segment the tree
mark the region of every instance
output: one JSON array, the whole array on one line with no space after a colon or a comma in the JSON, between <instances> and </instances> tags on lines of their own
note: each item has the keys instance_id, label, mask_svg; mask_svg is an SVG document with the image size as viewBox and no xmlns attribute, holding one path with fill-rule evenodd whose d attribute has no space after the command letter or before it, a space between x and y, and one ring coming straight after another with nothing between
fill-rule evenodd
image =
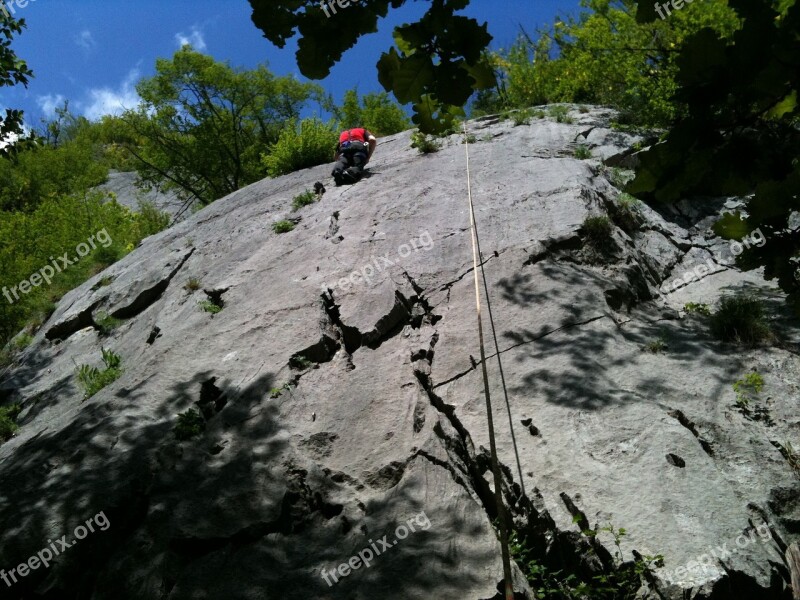
<instances>
[{"instance_id":1,"label":"tree","mask_svg":"<svg viewBox=\"0 0 800 600\"><path fill-rule=\"evenodd\" d=\"M334 112L342 127L347 128L362 126L379 136L390 135L411 128L411 123L402 108L398 105L384 92L367 94L359 99L356 88L345 93L342 107L335 109Z\"/></svg>"},{"instance_id":2,"label":"tree","mask_svg":"<svg viewBox=\"0 0 800 600\"><path fill-rule=\"evenodd\" d=\"M286 123L298 117L301 107L309 98L323 95L320 86L301 83L291 77L275 77L263 64L254 70L238 70L185 46L170 59L159 59L156 64L156 75L139 83L136 89L143 101L138 108L126 112L119 123L106 123L118 129L112 136L124 141L127 149L135 158L140 175L146 184L177 190L180 196L207 204L265 176L260 157L277 138Z\"/></svg>"},{"instance_id":3,"label":"tree","mask_svg":"<svg viewBox=\"0 0 800 600\"><path fill-rule=\"evenodd\" d=\"M413 122L426 132L441 131L451 126L455 118L464 114L462 108L474 91L495 86L493 70L482 58L482 52L492 39L485 24L479 25L476 20L454 14L469 5L469 0L429 0L430 8L419 21L394 28L395 46L383 53L377 65L380 84L402 104L413 103ZM409 0L374 0L352 3L341 11L346 11L345 26L330 13L335 7L297 0L250 0L253 11L252 20L271 42L281 48L299 31L300 37L296 57L301 73L312 79L323 79L347 49L352 48L361 36L377 31L377 18L386 16L390 8L396 9L406 4Z\"/></svg>"},{"instance_id":4,"label":"tree","mask_svg":"<svg viewBox=\"0 0 800 600\"><path fill-rule=\"evenodd\" d=\"M28 79L34 75L24 61L18 58L10 46L14 36L20 34L25 25L24 20L16 20L3 10L0 10L0 87L21 84L27 87ZM6 109L5 117L0 117L0 152L6 152L14 146L8 142L23 135L22 121L23 117L22 111L14 109Z\"/></svg>"},{"instance_id":5,"label":"tree","mask_svg":"<svg viewBox=\"0 0 800 600\"><path fill-rule=\"evenodd\" d=\"M683 109L675 100L677 59L682 42L694 32L710 26L726 39L738 28L739 20L724 0L714 0L686 5L682 10L674 12L670 19L640 24L636 19L636 4L634 0L581 0L583 10L577 18L556 21L552 28L541 31L535 40L523 32L509 50L489 53L489 61L497 70L498 86L493 95L479 97L479 107L523 108L550 102L577 102L613 106L621 111L620 121L650 126L667 126Z\"/></svg>"},{"instance_id":6,"label":"tree","mask_svg":"<svg viewBox=\"0 0 800 600\"><path fill-rule=\"evenodd\" d=\"M628 191L660 201L669 202L689 196L747 196L745 210L725 217L717 224L717 232L730 239L739 239L759 228L766 238L764 246L747 248L740 258L740 265L747 269L764 267L767 279L776 279L796 308L800 311L800 180L800 107L797 100L800 83L800 5L795 0L728 0L742 22L742 27L728 40L710 28L701 29L685 41L676 60L678 67L676 100L686 107L685 115L676 122L663 141L642 155L640 168ZM650 0L639 0L638 20L645 21L656 19Z\"/></svg>"}]
</instances>

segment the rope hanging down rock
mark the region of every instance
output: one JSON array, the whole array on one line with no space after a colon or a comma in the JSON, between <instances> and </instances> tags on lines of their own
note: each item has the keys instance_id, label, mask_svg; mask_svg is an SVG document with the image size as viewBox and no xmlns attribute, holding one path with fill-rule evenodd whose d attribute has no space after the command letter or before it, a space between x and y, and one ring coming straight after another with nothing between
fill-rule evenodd
<instances>
[{"instance_id":1,"label":"rope hanging down rock","mask_svg":"<svg viewBox=\"0 0 800 600\"><path fill-rule=\"evenodd\" d=\"M471 178L469 156L469 143L466 122L464 122L464 140L466 157L467 179L467 186L472 244L473 265L478 331L479 335L480 355L486 405L492 469L494 482L497 513L499 518L502 556L505 590L505 600L514 600L513 584L511 574L508 519L502 496L502 483L496 446L491 399L490 396L481 313L480 288L478 275L480 248L471 190ZM494 332L494 323L489 306L491 324L496 346L497 342ZM484 276L484 286L486 287L485 276L481 262L481 272ZM500 362L500 349L495 351ZM505 383L503 377L503 386L505 392ZM506 392L506 401L508 406L508 398ZM517 453L518 469L520 467ZM512 440L513 438L513 422L512 424ZM516 455L516 441L514 447ZM520 468L520 481L522 482ZM488 303L488 287L487 292Z\"/></svg>"}]
</instances>

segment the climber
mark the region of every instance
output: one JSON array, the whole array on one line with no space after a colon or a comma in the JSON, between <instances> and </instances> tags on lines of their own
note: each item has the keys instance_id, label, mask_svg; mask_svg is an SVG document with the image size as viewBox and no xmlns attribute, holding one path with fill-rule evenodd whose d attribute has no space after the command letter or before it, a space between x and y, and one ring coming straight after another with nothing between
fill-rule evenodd
<instances>
[{"instance_id":1,"label":"climber","mask_svg":"<svg viewBox=\"0 0 800 600\"><path fill-rule=\"evenodd\" d=\"M332 175L337 185L344 183L355 183L361 178L364 166L368 163L375 149L377 142L375 136L364 128L354 128L342 132L335 150L334 159L336 163Z\"/></svg>"}]
</instances>

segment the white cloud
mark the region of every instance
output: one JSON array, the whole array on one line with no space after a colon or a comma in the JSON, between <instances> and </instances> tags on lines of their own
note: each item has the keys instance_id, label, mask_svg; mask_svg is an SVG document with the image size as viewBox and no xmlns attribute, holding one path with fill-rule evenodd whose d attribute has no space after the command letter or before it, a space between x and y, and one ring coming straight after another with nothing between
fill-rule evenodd
<instances>
[{"instance_id":1,"label":"white cloud","mask_svg":"<svg viewBox=\"0 0 800 600\"><path fill-rule=\"evenodd\" d=\"M65 98L62 94L49 94L42 96L37 96L36 102L46 117L55 116L55 109L63 106Z\"/></svg>"},{"instance_id":2,"label":"white cloud","mask_svg":"<svg viewBox=\"0 0 800 600\"><path fill-rule=\"evenodd\" d=\"M141 100L135 89L135 85L140 77L140 72L137 67L130 71L117 90L107 88L95 88L88 91L89 100L83 114L90 120L96 120L104 115L119 114L127 109L135 109Z\"/></svg>"},{"instance_id":3,"label":"white cloud","mask_svg":"<svg viewBox=\"0 0 800 600\"><path fill-rule=\"evenodd\" d=\"M91 32L88 30L82 30L79 34L75 36L74 40L77 45L83 48L88 51L92 49L96 44Z\"/></svg>"},{"instance_id":4,"label":"white cloud","mask_svg":"<svg viewBox=\"0 0 800 600\"><path fill-rule=\"evenodd\" d=\"M206 45L202 30L197 26L193 26L189 34L187 35L182 32L175 34L175 40L179 47L182 47L186 45L191 45L196 51L203 51L206 49Z\"/></svg>"}]
</instances>

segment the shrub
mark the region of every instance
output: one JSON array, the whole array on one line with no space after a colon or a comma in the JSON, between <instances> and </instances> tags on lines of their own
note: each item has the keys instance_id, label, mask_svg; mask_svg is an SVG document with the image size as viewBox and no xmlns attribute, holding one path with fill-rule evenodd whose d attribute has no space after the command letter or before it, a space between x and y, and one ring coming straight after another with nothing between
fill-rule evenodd
<instances>
[{"instance_id":1,"label":"shrub","mask_svg":"<svg viewBox=\"0 0 800 600\"><path fill-rule=\"evenodd\" d=\"M85 390L84 400L88 399L120 377L123 371L121 367L121 357L112 351L101 348L102 356L105 367L106 368L102 371L95 367L85 364L78 367L77 375L78 380Z\"/></svg>"},{"instance_id":2,"label":"shrub","mask_svg":"<svg viewBox=\"0 0 800 600\"><path fill-rule=\"evenodd\" d=\"M583 145L579 145L576 149L574 153L575 158L582 160L588 159L592 157L592 152L587 146Z\"/></svg>"},{"instance_id":3,"label":"shrub","mask_svg":"<svg viewBox=\"0 0 800 600\"><path fill-rule=\"evenodd\" d=\"M711 332L719 339L726 342L734 342L755 345L772 337L771 331L765 319L763 303L759 299L745 295L725 296L720 302L719 307L711 317Z\"/></svg>"},{"instance_id":4,"label":"shrub","mask_svg":"<svg viewBox=\"0 0 800 600\"><path fill-rule=\"evenodd\" d=\"M615 247L614 241L612 236L613 226L609 218L605 216L593 216L586 219L581 226L588 243L596 250L603 253L612 251Z\"/></svg>"},{"instance_id":5,"label":"shrub","mask_svg":"<svg viewBox=\"0 0 800 600\"><path fill-rule=\"evenodd\" d=\"M418 149L421 154L427 154L435 152L440 149L440 142L429 136L418 131L415 131L411 136L411 147Z\"/></svg>"},{"instance_id":6,"label":"shrub","mask_svg":"<svg viewBox=\"0 0 800 600\"><path fill-rule=\"evenodd\" d=\"M17 350L22 350L29 346L32 342L34 338L31 334L25 332L14 338L12 343L13 347Z\"/></svg>"},{"instance_id":7,"label":"shrub","mask_svg":"<svg viewBox=\"0 0 800 600\"><path fill-rule=\"evenodd\" d=\"M684 305L684 311L689 314L694 313L699 314L705 316L710 316L711 312L709 305L704 303L695 303L691 302Z\"/></svg>"},{"instance_id":8,"label":"shrub","mask_svg":"<svg viewBox=\"0 0 800 600\"><path fill-rule=\"evenodd\" d=\"M332 161L332 156L337 140L337 134L331 125L314 118L301 120L299 129L293 121L281 131L278 141L271 147L269 153L262 155L262 161L269 177L275 177L306 168Z\"/></svg>"},{"instance_id":9,"label":"shrub","mask_svg":"<svg viewBox=\"0 0 800 600\"><path fill-rule=\"evenodd\" d=\"M548 107L548 112L550 117L555 118L558 123L566 123L570 124L573 123L573 119L569 115L569 109L567 106L559 105L556 105Z\"/></svg>"},{"instance_id":10,"label":"shrub","mask_svg":"<svg viewBox=\"0 0 800 600\"><path fill-rule=\"evenodd\" d=\"M316 194L311 191L307 190L302 193L298 195L293 198L292 206L292 210L296 211L305 206L312 204L316 202L317 198Z\"/></svg>"},{"instance_id":11,"label":"shrub","mask_svg":"<svg viewBox=\"0 0 800 600\"><path fill-rule=\"evenodd\" d=\"M667 346L665 342L661 337L645 345L645 350L650 353L654 354L658 354L665 350Z\"/></svg>"},{"instance_id":12,"label":"shrub","mask_svg":"<svg viewBox=\"0 0 800 600\"><path fill-rule=\"evenodd\" d=\"M276 222L272 224L272 228L275 233L280 234L292 231L295 225L292 221L285 220L281 220Z\"/></svg>"},{"instance_id":13,"label":"shrub","mask_svg":"<svg viewBox=\"0 0 800 600\"><path fill-rule=\"evenodd\" d=\"M173 429L175 436L178 441L187 441L202 434L205 429L205 421L200 413L195 409L190 409L177 415L178 419L176 424Z\"/></svg>"},{"instance_id":14,"label":"shrub","mask_svg":"<svg viewBox=\"0 0 800 600\"><path fill-rule=\"evenodd\" d=\"M153 235L165 229L169 226L171 219L170 213L158 210L154 203L149 201L139 201L138 213L134 214L135 223L138 229L139 237L144 238L148 236Z\"/></svg>"},{"instance_id":15,"label":"shrub","mask_svg":"<svg viewBox=\"0 0 800 600\"><path fill-rule=\"evenodd\" d=\"M21 407L15 404L7 407L0 407L0 443L7 441L14 435L19 428L16 422L16 419L21 411Z\"/></svg>"}]
</instances>

